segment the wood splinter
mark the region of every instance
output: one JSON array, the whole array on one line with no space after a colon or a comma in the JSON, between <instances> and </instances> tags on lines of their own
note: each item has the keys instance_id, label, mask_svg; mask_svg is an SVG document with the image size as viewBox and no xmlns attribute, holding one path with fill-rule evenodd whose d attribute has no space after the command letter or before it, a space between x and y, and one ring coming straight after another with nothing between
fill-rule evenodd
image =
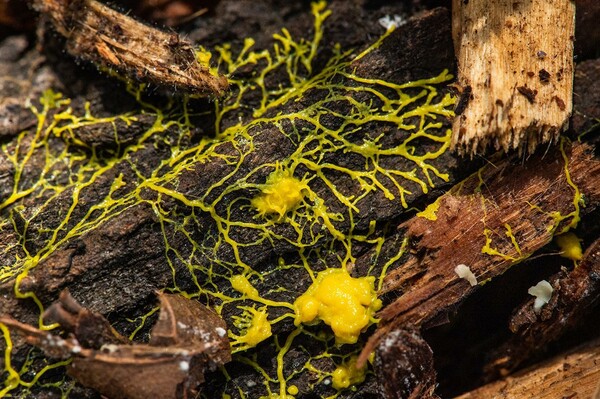
<instances>
[{"instance_id":1,"label":"wood splinter","mask_svg":"<svg viewBox=\"0 0 600 399\"><path fill-rule=\"evenodd\" d=\"M229 86L226 77L211 73L209 66L200 63L191 44L174 32L164 32L145 25L102 4L95 0L34 0L35 8L50 19L56 30L67 39L67 49L70 54L90 61L98 66L116 70L142 82L147 82L179 92L204 95L222 96Z\"/></svg>"},{"instance_id":2,"label":"wood splinter","mask_svg":"<svg viewBox=\"0 0 600 399\"><path fill-rule=\"evenodd\" d=\"M573 50L575 3L570 0L515 0L482 1L453 0L453 35L458 64L458 86L462 88L453 125L452 147L460 154L482 154L490 147L507 151L513 149L531 154L539 144L555 141L561 131L565 129L572 110Z\"/></svg>"}]
</instances>

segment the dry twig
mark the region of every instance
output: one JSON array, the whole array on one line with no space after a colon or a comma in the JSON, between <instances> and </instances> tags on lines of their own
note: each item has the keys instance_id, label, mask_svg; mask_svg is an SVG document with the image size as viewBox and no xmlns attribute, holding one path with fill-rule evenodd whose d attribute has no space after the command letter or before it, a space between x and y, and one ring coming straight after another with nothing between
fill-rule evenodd
<instances>
[{"instance_id":1,"label":"dry twig","mask_svg":"<svg viewBox=\"0 0 600 399\"><path fill-rule=\"evenodd\" d=\"M98 66L116 70L140 81L151 83L177 91L196 94L220 96L228 89L228 82L224 76L212 74L208 66L200 63L191 44L174 32L167 33L145 25L106 6L95 0L35 0L34 4L42 14L48 16L57 31L67 38L67 50L73 55L91 61Z\"/></svg>"}]
</instances>

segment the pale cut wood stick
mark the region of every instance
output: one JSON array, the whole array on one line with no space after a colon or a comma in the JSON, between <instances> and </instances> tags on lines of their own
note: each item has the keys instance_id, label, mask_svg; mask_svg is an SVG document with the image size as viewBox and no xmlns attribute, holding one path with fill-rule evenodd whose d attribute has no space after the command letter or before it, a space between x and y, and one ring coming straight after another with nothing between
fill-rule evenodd
<instances>
[{"instance_id":1,"label":"pale cut wood stick","mask_svg":"<svg viewBox=\"0 0 600 399\"><path fill-rule=\"evenodd\" d=\"M502 0L486 1L453 0L453 35L458 63L458 84L461 94L456 107L456 117L453 124L452 146L460 154L481 154L490 147L497 149L533 152L539 144L553 141L567 125L572 108L573 50L575 3L570 0Z\"/></svg>"}]
</instances>

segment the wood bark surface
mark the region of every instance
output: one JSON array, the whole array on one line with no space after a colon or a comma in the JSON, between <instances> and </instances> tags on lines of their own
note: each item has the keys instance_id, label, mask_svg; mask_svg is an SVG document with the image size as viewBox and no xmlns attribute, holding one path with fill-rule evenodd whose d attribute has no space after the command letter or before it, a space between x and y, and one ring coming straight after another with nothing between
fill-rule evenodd
<instances>
[{"instance_id":1,"label":"wood bark surface","mask_svg":"<svg viewBox=\"0 0 600 399\"><path fill-rule=\"evenodd\" d=\"M515 149L532 153L539 144L555 140L560 132L566 128L572 107L573 46L575 22L575 2L560 0L492 1L471 1L453 0L453 34L458 65L458 85L462 93L453 127L453 145L459 153L471 154L484 152L488 147L506 150Z\"/></svg>"},{"instance_id":2,"label":"wood bark surface","mask_svg":"<svg viewBox=\"0 0 600 399\"><path fill-rule=\"evenodd\" d=\"M455 399L465 399L488 398L492 399L511 398L523 398L534 397L540 399L571 398L584 398L597 399L600 394L600 341L592 341L566 354L555 357L535 366L508 377L459 396Z\"/></svg>"},{"instance_id":3,"label":"wood bark surface","mask_svg":"<svg viewBox=\"0 0 600 399\"><path fill-rule=\"evenodd\" d=\"M600 274L600 238L588 247L580 263L571 272L564 269L554 275L548 279L553 291L549 302L538 313L534 309L534 298L530 298L516 308L509 324L509 328L513 334L510 339L494 350L486 366L488 379L509 374L530 359L543 351L550 344L579 325L584 324L587 318L597 317L591 313L600 300L600 282L598 278Z\"/></svg>"}]
</instances>

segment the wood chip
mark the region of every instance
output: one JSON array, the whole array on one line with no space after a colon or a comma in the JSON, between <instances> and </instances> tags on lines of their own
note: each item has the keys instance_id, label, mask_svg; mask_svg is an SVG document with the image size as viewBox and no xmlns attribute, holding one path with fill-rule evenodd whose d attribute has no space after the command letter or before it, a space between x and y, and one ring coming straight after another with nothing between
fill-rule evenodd
<instances>
[{"instance_id":1,"label":"wood chip","mask_svg":"<svg viewBox=\"0 0 600 399\"><path fill-rule=\"evenodd\" d=\"M544 399L567 398L571 399L582 398L590 398L595 399L599 398L600 378L600 341L596 341L584 345L573 351L564 355L558 356L519 373L464 394L455 399L467 399L486 398L493 399L516 398L531 398Z\"/></svg>"},{"instance_id":2,"label":"wood chip","mask_svg":"<svg viewBox=\"0 0 600 399\"><path fill-rule=\"evenodd\" d=\"M452 146L461 154L483 153L490 147L507 151L512 149L532 153L539 144L555 140L560 132L566 128L572 109L573 44L575 5L573 1L555 0L534 0L523 2L508 0L489 2L453 0L453 34L458 62L458 86L472 88L472 94L468 106L458 112L453 124Z\"/></svg>"}]
</instances>

